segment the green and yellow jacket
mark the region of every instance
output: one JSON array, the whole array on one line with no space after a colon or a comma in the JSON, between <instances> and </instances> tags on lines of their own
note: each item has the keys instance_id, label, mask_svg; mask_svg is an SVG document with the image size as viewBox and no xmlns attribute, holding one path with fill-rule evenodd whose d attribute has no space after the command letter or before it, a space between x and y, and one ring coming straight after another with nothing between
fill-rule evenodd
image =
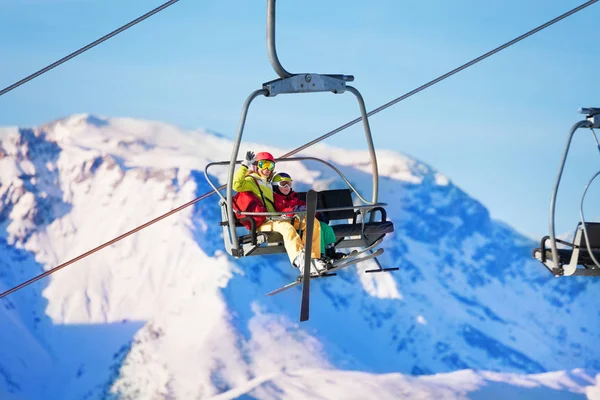
<instances>
[{"instance_id":1,"label":"green and yellow jacket","mask_svg":"<svg viewBox=\"0 0 600 400\"><path fill-rule=\"evenodd\" d=\"M232 187L235 192L244 192L249 191L253 193L261 199L264 199L263 203L269 212L276 212L274 205L273 191L271 186L267 179L254 172L247 176L248 168L242 165L234 174Z\"/></svg>"}]
</instances>

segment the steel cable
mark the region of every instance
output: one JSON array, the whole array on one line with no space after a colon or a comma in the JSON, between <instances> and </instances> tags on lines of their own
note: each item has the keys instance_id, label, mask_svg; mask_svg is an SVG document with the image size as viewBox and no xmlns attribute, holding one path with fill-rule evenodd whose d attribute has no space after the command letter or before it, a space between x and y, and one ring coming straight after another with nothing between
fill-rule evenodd
<instances>
[{"instance_id":1,"label":"steel cable","mask_svg":"<svg viewBox=\"0 0 600 400\"><path fill-rule=\"evenodd\" d=\"M5 88L0 91L0 96L1 96L22 85L43 74L88 50L103 42L124 31L155 14L165 9L180 0L171 0L158 7L115 30L91 43L51 64L28 76Z\"/></svg>"}]
</instances>

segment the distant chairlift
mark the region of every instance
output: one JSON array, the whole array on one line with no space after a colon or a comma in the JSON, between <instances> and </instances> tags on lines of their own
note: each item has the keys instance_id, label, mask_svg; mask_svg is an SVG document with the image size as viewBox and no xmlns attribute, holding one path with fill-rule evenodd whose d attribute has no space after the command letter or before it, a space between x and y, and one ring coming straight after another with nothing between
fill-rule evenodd
<instances>
[{"instance_id":1,"label":"distant chairlift","mask_svg":"<svg viewBox=\"0 0 600 400\"><path fill-rule=\"evenodd\" d=\"M533 251L533 257L543 263L554 276L600 276L600 222L586 222L584 216L583 209L585 197L588 189L591 184L600 173L600 171L593 176L585 187L580 206L580 214L581 220L576 227L572 243L555 238L555 204L559 185L572 138L575 132L581 128L590 128L600 151L600 144L593 129L600 128L600 108L583 108L578 111L586 115L586 119L576 123L570 130L552 195L550 213L550 235L542 238L540 246ZM567 248L558 248L557 243L561 244ZM550 248L545 244L550 240Z\"/></svg>"}]
</instances>

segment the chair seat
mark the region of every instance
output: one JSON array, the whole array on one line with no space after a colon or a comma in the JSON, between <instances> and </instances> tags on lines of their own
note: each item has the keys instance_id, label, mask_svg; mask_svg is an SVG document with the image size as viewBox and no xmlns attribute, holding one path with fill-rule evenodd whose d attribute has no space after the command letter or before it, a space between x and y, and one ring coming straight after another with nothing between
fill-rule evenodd
<instances>
[{"instance_id":1,"label":"chair seat","mask_svg":"<svg viewBox=\"0 0 600 400\"><path fill-rule=\"evenodd\" d=\"M266 234L268 243L277 243L279 242L283 243L283 239L282 235L278 232L257 232L258 235L262 234ZM244 235L239 238L241 244L251 243L251 236L249 233L248 235Z\"/></svg>"},{"instance_id":2,"label":"chair seat","mask_svg":"<svg viewBox=\"0 0 600 400\"><path fill-rule=\"evenodd\" d=\"M580 250L577 264L585 266L589 268L598 269L586 248L581 248ZM573 249L569 249L559 248L557 250L560 263L564 264L568 264L572 258ZM549 249L545 249L545 256L547 260L552 260L552 251ZM600 249L593 249L592 253L597 260L600 261ZM542 253L542 248L536 248L535 252L541 255Z\"/></svg>"},{"instance_id":3,"label":"chair seat","mask_svg":"<svg viewBox=\"0 0 600 400\"><path fill-rule=\"evenodd\" d=\"M368 245L388 234L394 232L394 226L392 222L387 220L385 209L381 206L374 207L365 214L365 220L378 218L378 221L366 222L364 225L356 220L360 213L356 213L352 198L352 193L350 189L336 189L319 192L317 198L317 208L324 210L330 209L333 211L321 211L320 215L328 222L334 222L331 226L338 241L337 246L341 248L358 247ZM256 232L256 243L252 239L252 234L238 234L239 243L245 246L244 255L252 255L271 254L285 252L282 235L277 232ZM228 215L225 203L221 202L223 221L227 220ZM227 238L228 228L226 223L222 222L224 229L224 237ZM303 199L307 193L298 192L299 197ZM242 227L241 223L236 220L236 227ZM343 222L336 226L335 222Z\"/></svg>"},{"instance_id":4,"label":"chair seat","mask_svg":"<svg viewBox=\"0 0 600 400\"><path fill-rule=\"evenodd\" d=\"M371 235L381 235L391 233L394 231L393 221L384 221L382 222L373 222L365 223L364 228L364 234L368 236ZM358 223L359 224L344 224L332 225L333 230L335 234L338 239L344 237L361 235L362 231L362 224Z\"/></svg>"},{"instance_id":5,"label":"chair seat","mask_svg":"<svg viewBox=\"0 0 600 400\"><path fill-rule=\"evenodd\" d=\"M383 222L373 222L365 223L365 228L364 232L366 236L379 236L385 234L391 233L395 230L392 221L385 221ZM340 224L338 225L333 225L332 227L337 239L353 236L360 236L362 231L362 224ZM283 238L280 233L276 232L262 232L267 234L268 243L283 243ZM251 239L251 235L245 235L240 237L240 243L250 243Z\"/></svg>"}]
</instances>

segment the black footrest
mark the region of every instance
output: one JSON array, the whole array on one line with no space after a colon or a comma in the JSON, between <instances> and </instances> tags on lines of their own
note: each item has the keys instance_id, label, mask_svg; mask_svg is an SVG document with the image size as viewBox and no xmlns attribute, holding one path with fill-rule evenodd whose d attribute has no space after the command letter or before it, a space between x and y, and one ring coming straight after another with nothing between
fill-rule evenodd
<instances>
[{"instance_id":1,"label":"black footrest","mask_svg":"<svg viewBox=\"0 0 600 400\"><path fill-rule=\"evenodd\" d=\"M365 273L374 273L383 272L399 270L399 267L394 267L392 268L377 269L373 270L366 270Z\"/></svg>"},{"instance_id":2,"label":"black footrest","mask_svg":"<svg viewBox=\"0 0 600 400\"><path fill-rule=\"evenodd\" d=\"M318 276L319 277L328 277L337 276L337 273L327 273L323 274Z\"/></svg>"}]
</instances>

